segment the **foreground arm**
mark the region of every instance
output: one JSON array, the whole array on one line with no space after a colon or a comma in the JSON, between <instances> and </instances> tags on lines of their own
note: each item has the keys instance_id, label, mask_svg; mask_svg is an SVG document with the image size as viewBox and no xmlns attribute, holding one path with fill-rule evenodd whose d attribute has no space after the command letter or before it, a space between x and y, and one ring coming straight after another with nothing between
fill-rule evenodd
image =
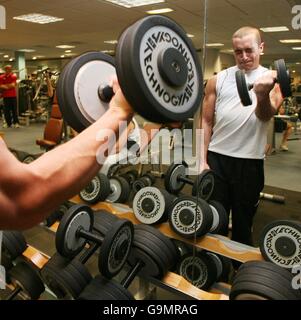
<instances>
[{"instance_id":1,"label":"foreground arm","mask_svg":"<svg viewBox=\"0 0 301 320\"><path fill-rule=\"evenodd\" d=\"M0 173L0 229L24 229L33 226L41 221L47 216L59 205L63 202L76 194L87 185L87 184L97 173L102 166L96 161L96 154L100 152L104 153L108 148L108 144L103 140L98 142L96 138L102 128L110 129L108 137L118 133L120 120L130 122L133 113L131 108L127 103L120 90L114 84L116 93L110 104L109 110L97 121L70 141L46 153L35 161L28 165L19 162L7 149L4 142L0 140L0 148L1 152L0 165L2 169Z\"/></svg>"}]
</instances>

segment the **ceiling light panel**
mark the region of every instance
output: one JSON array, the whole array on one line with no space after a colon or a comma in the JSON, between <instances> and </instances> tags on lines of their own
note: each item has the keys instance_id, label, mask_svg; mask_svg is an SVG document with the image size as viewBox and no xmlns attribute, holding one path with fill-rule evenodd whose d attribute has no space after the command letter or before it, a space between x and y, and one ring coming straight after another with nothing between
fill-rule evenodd
<instances>
[{"instance_id":1,"label":"ceiling light panel","mask_svg":"<svg viewBox=\"0 0 301 320\"><path fill-rule=\"evenodd\" d=\"M45 24L52 23L64 20L65 19L61 18L45 15L37 13L33 13L29 14L13 17L13 19L18 20L35 23L41 24Z\"/></svg>"},{"instance_id":2,"label":"ceiling light panel","mask_svg":"<svg viewBox=\"0 0 301 320\"><path fill-rule=\"evenodd\" d=\"M285 26L279 26L277 27L264 27L260 28L261 31L266 32L280 32L289 31L289 29Z\"/></svg>"},{"instance_id":3,"label":"ceiling light panel","mask_svg":"<svg viewBox=\"0 0 301 320\"><path fill-rule=\"evenodd\" d=\"M166 1L164 0L106 0L104 1L108 2L121 6L128 8L131 8L141 6L149 5L153 4L162 3Z\"/></svg>"}]
</instances>

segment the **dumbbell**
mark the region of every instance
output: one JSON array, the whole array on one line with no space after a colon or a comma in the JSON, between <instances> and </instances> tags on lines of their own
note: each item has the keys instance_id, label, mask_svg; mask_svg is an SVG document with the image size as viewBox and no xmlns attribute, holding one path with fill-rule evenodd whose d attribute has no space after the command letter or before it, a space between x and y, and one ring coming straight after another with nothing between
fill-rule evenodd
<instances>
[{"instance_id":1,"label":"dumbbell","mask_svg":"<svg viewBox=\"0 0 301 320\"><path fill-rule=\"evenodd\" d=\"M176 196L172 195L165 190L150 186L140 189L135 195L132 204L133 211L137 219L141 222L145 224L154 224L164 222L168 220L168 212L169 208L173 202L176 198Z\"/></svg>"},{"instance_id":2,"label":"dumbbell","mask_svg":"<svg viewBox=\"0 0 301 320\"><path fill-rule=\"evenodd\" d=\"M230 300L301 300L301 291L293 288L292 284L296 276L287 270L270 262L264 261L248 261L240 266L233 280L229 296Z\"/></svg>"},{"instance_id":3,"label":"dumbbell","mask_svg":"<svg viewBox=\"0 0 301 320\"><path fill-rule=\"evenodd\" d=\"M130 300L134 299L127 289L138 274L144 278L152 277L160 279L177 263L178 257L178 253L172 241L164 235L158 230L150 226L144 225L135 225L135 231L133 245L128 261L131 267L127 274L123 279L120 284L112 281L106 281L102 278L98 277L91 281L89 285L84 290L78 299L87 300L93 299L94 300L118 300Z\"/></svg>"},{"instance_id":4,"label":"dumbbell","mask_svg":"<svg viewBox=\"0 0 301 320\"><path fill-rule=\"evenodd\" d=\"M138 171L136 170L131 170L124 173L120 175L120 176L124 178L128 181L128 182L131 187L133 183L138 177Z\"/></svg>"},{"instance_id":5,"label":"dumbbell","mask_svg":"<svg viewBox=\"0 0 301 320\"><path fill-rule=\"evenodd\" d=\"M182 196L177 198L170 207L169 212L169 219L168 221L171 228L180 235L187 238L192 238L195 236L199 237L204 235L209 232L212 233L223 233L227 229L228 221L227 213L222 205L218 201L213 201L208 203L202 199L190 196Z\"/></svg>"},{"instance_id":6,"label":"dumbbell","mask_svg":"<svg viewBox=\"0 0 301 320\"><path fill-rule=\"evenodd\" d=\"M19 231L10 231L5 230L3 233L1 253L1 263L5 268L6 271L10 270L13 266L13 263L16 258L22 255L22 254L27 248L27 244L24 235ZM6 272L6 282L10 284L10 279L9 274L10 273Z\"/></svg>"},{"instance_id":7,"label":"dumbbell","mask_svg":"<svg viewBox=\"0 0 301 320\"><path fill-rule=\"evenodd\" d=\"M94 204L100 201L104 201L108 196L110 193L110 184L109 180L105 174L99 173L87 184L85 188L80 191L79 196L83 201L90 204Z\"/></svg>"},{"instance_id":8,"label":"dumbbell","mask_svg":"<svg viewBox=\"0 0 301 320\"><path fill-rule=\"evenodd\" d=\"M164 123L182 121L193 116L198 109L202 98L203 91L202 87L203 79L201 67L195 48L183 29L169 18L162 16L149 16L139 20L124 31L120 37L117 45L115 62L112 57L100 52L88 52L73 59L65 66L60 75L57 85L57 91L58 101L65 121L74 129L79 132L86 128L108 110L108 104L114 91L109 86L112 77L117 73L119 83L127 100L138 114L152 122Z\"/></svg>"},{"instance_id":9,"label":"dumbbell","mask_svg":"<svg viewBox=\"0 0 301 320\"><path fill-rule=\"evenodd\" d=\"M64 257L73 258L83 250L89 240L92 244L88 250L83 254L79 260L84 264L97 250L101 245L101 249L98 258L98 263L99 271L105 276L110 278L116 275L122 268L129 254L133 239L133 226L130 221L123 219L116 220L113 224L107 225L98 233L92 232L94 221L94 214L92 209L86 205L75 205L69 209L62 219L57 230L55 242L57 251Z\"/></svg>"},{"instance_id":10,"label":"dumbbell","mask_svg":"<svg viewBox=\"0 0 301 320\"><path fill-rule=\"evenodd\" d=\"M107 176L99 172L92 180L84 189L80 191L79 195L81 199L90 204L94 204L100 201L104 201L124 203L128 199L130 192L130 187L128 183L125 178L117 176L113 176L109 180Z\"/></svg>"},{"instance_id":11,"label":"dumbbell","mask_svg":"<svg viewBox=\"0 0 301 320\"><path fill-rule=\"evenodd\" d=\"M134 193L136 193L143 188L148 186L152 186L155 183L156 177L149 173L146 173L138 179L133 182L132 187Z\"/></svg>"},{"instance_id":12,"label":"dumbbell","mask_svg":"<svg viewBox=\"0 0 301 320\"><path fill-rule=\"evenodd\" d=\"M279 59L274 62L275 68L277 72L277 79L275 79L275 83L279 83L280 89L283 97L289 97L292 95L290 83L290 75L286 67L284 59ZM249 91L253 88L253 84L247 84L244 71L242 70L237 70L235 74L237 88L239 96L243 105L248 106L252 104L252 100Z\"/></svg>"},{"instance_id":13,"label":"dumbbell","mask_svg":"<svg viewBox=\"0 0 301 320\"><path fill-rule=\"evenodd\" d=\"M276 220L266 225L261 232L259 239L259 245L261 253L265 260L272 262L279 266L287 269L291 269L296 266L300 265L301 259L301 248L300 244L301 234L301 225L300 221L280 220Z\"/></svg>"},{"instance_id":14,"label":"dumbbell","mask_svg":"<svg viewBox=\"0 0 301 320\"><path fill-rule=\"evenodd\" d=\"M195 286L203 290L207 290L215 283L219 281L227 278L230 271L231 265L231 261L227 258L214 253L208 252L204 250L198 251L193 252L189 252L182 256L178 263L177 268L178 273Z\"/></svg>"},{"instance_id":15,"label":"dumbbell","mask_svg":"<svg viewBox=\"0 0 301 320\"><path fill-rule=\"evenodd\" d=\"M214 188L214 176L212 171L208 169L203 170L199 175L197 175L195 181L187 177L187 170L188 166L184 161L179 164L172 164L168 169L165 174L164 183L167 191L174 194L178 194L182 190L186 183L192 186L192 195L197 196L205 200L209 200Z\"/></svg>"},{"instance_id":16,"label":"dumbbell","mask_svg":"<svg viewBox=\"0 0 301 320\"><path fill-rule=\"evenodd\" d=\"M22 294L24 298L30 300L34 300L38 299L45 289L45 287L37 271L33 268L32 264L30 264L24 261L19 261L13 268L9 270L9 274L11 281L15 288L6 298L6 300L11 300L15 298L18 294Z\"/></svg>"}]
</instances>

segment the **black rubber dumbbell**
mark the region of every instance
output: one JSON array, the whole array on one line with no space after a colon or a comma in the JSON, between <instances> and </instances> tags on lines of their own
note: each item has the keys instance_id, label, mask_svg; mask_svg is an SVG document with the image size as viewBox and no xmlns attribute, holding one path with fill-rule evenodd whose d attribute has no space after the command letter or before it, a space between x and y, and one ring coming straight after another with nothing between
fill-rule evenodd
<instances>
[{"instance_id":1,"label":"black rubber dumbbell","mask_svg":"<svg viewBox=\"0 0 301 320\"><path fill-rule=\"evenodd\" d=\"M182 256L177 266L177 272L187 280L195 286L203 290L207 290L215 283L221 280L226 279L230 271L231 265L230 259L226 258L214 253L208 252L204 250L194 250L188 253L187 253Z\"/></svg>"},{"instance_id":2,"label":"black rubber dumbbell","mask_svg":"<svg viewBox=\"0 0 301 320\"><path fill-rule=\"evenodd\" d=\"M1 263L4 267L6 271L10 270L13 266L15 264L13 264L15 259L22 255L22 254L27 248L28 247L24 236L21 231L9 231L5 230L7 231L3 231L2 245L1 252ZM10 284L10 279L9 274L10 273L6 272L6 282Z\"/></svg>"},{"instance_id":3,"label":"black rubber dumbbell","mask_svg":"<svg viewBox=\"0 0 301 320\"><path fill-rule=\"evenodd\" d=\"M97 232L93 232L94 218L94 212L88 205L75 205L69 209L60 222L56 235L56 249L61 255L68 258L72 258L82 251L89 241L91 245L79 259L83 264L101 247L98 260L99 271L105 276L109 278L114 277L122 268L128 257L132 243L134 230L133 225L130 221L123 219L118 219L112 224L106 224L103 221L103 228Z\"/></svg>"},{"instance_id":4,"label":"black rubber dumbbell","mask_svg":"<svg viewBox=\"0 0 301 320\"><path fill-rule=\"evenodd\" d=\"M179 257L176 249L172 241L164 235L158 230L150 226L144 225L136 225L132 250L128 261L131 267L127 274L120 283L105 280L99 276L92 280L88 286L84 290L78 299L85 300L133 300L134 298L127 289L137 275L144 277L142 278L154 277L160 279L171 269L175 266Z\"/></svg>"},{"instance_id":5,"label":"black rubber dumbbell","mask_svg":"<svg viewBox=\"0 0 301 320\"><path fill-rule=\"evenodd\" d=\"M152 186L148 186L150 187L145 187L139 190L135 195L132 203L133 211L137 219L141 222L145 224L154 224L164 222L168 220L168 215L169 209L173 202L176 198L176 196L169 193L166 190L157 188Z\"/></svg>"},{"instance_id":6,"label":"black rubber dumbbell","mask_svg":"<svg viewBox=\"0 0 301 320\"><path fill-rule=\"evenodd\" d=\"M285 269L270 262L264 261L248 261L241 265L234 277L229 296L230 300L301 300L301 290L292 286L295 275Z\"/></svg>"},{"instance_id":7,"label":"black rubber dumbbell","mask_svg":"<svg viewBox=\"0 0 301 320\"><path fill-rule=\"evenodd\" d=\"M14 299L18 294L23 295L24 299L31 300L35 300L39 298L41 294L45 291L45 287L39 275L37 270L30 264L24 261L19 261L13 268L9 270L10 279L15 288L6 298L6 300L10 300Z\"/></svg>"},{"instance_id":8,"label":"black rubber dumbbell","mask_svg":"<svg viewBox=\"0 0 301 320\"><path fill-rule=\"evenodd\" d=\"M191 238L195 236L199 237L204 235L209 232L212 233L218 233L222 232L227 228L228 222L227 213L221 204L215 201L208 203L202 199L190 196L182 196L177 198L170 207L169 212L169 219L168 221L172 229L177 233L184 237Z\"/></svg>"},{"instance_id":9,"label":"black rubber dumbbell","mask_svg":"<svg viewBox=\"0 0 301 320\"><path fill-rule=\"evenodd\" d=\"M109 195L111 191L110 184L109 180L107 176L101 173L98 173L87 185L85 188L80 191L79 196L83 201L90 204L94 204L100 201L104 201Z\"/></svg>"},{"instance_id":10,"label":"black rubber dumbbell","mask_svg":"<svg viewBox=\"0 0 301 320\"><path fill-rule=\"evenodd\" d=\"M177 194L184 188L185 184L192 185L192 195L200 198L204 200L209 200L211 196L214 189L214 176L212 171L208 169L204 170L193 180L189 178L187 174L188 166L185 162L178 164L173 164L170 166L165 174L164 182L165 188L167 191L173 194Z\"/></svg>"},{"instance_id":11,"label":"black rubber dumbbell","mask_svg":"<svg viewBox=\"0 0 301 320\"><path fill-rule=\"evenodd\" d=\"M146 173L138 179L133 182L132 187L133 192L136 193L141 189L148 186L152 186L155 183L156 177L149 173Z\"/></svg>"}]
</instances>

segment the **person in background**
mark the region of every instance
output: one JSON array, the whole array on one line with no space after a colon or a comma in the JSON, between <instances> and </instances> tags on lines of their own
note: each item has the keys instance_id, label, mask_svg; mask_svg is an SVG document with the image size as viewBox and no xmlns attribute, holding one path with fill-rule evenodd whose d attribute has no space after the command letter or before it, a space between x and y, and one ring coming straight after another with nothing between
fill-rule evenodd
<instances>
[{"instance_id":1,"label":"person in background","mask_svg":"<svg viewBox=\"0 0 301 320\"><path fill-rule=\"evenodd\" d=\"M281 125L282 132L282 140L280 146L280 150L284 151L288 151L288 144L287 146L288 139L292 132L293 127L290 121L282 119L277 119ZM284 115L285 113L285 109L282 104L281 107L279 109L279 115Z\"/></svg>"},{"instance_id":2,"label":"person in background","mask_svg":"<svg viewBox=\"0 0 301 320\"><path fill-rule=\"evenodd\" d=\"M17 109L17 87L16 89L17 81L17 76L12 71L12 66L7 64L4 68L5 72L4 74L0 76L0 89L2 93L4 104L4 114L6 123L2 126L7 127L12 127L19 128L19 123Z\"/></svg>"}]
</instances>

